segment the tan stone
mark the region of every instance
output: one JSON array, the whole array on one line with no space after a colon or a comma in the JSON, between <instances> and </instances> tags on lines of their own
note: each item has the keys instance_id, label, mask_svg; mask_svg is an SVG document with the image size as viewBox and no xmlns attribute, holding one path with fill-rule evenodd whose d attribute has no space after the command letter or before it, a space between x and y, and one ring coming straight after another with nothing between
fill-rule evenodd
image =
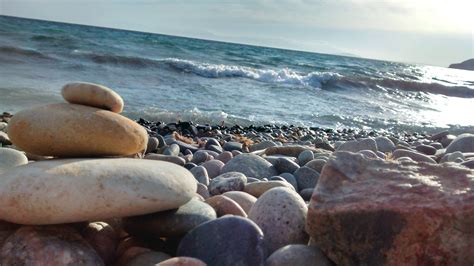
<instances>
[{"instance_id":1,"label":"tan stone","mask_svg":"<svg viewBox=\"0 0 474 266\"><path fill-rule=\"evenodd\" d=\"M108 111L87 106L61 103L48 105L21 111L12 118L9 124L8 133L12 142L21 149L27 152L39 155L63 157L112 156L128 155L138 153L146 149L148 136L144 128L133 121L118 114Z\"/></svg>"},{"instance_id":2,"label":"tan stone","mask_svg":"<svg viewBox=\"0 0 474 266\"><path fill-rule=\"evenodd\" d=\"M220 217L228 214L240 216L244 217L248 217L247 216L246 212L242 209L238 203L231 199L225 196L221 195L216 195L205 200L205 202L215 209L216 212L218 217Z\"/></svg>"},{"instance_id":3,"label":"tan stone","mask_svg":"<svg viewBox=\"0 0 474 266\"><path fill-rule=\"evenodd\" d=\"M101 85L91 83L79 82L66 84L63 88L61 92L64 99L70 103L84 105L98 108L111 111L117 113L121 113L123 109L124 105L123 98L122 100L121 96L109 88Z\"/></svg>"},{"instance_id":4,"label":"tan stone","mask_svg":"<svg viewBox=\"0 0 474 266\"><path fill-rule=\"evenodd\" d=\"M177 208L190 200L194 195L197 188L194 178L190 172L184 168L171 163L151 160L118 158L119 159L74 159L41 161L14 168L4 173L0 179L0 219L21 224L50 224L67 223L83 221L99 221L104 219L145 214Z\"/></svg>"},{"instance_id":5,"label":"tan stone","mask_svg":"<svg viewBox=\"0 0 474 266\"><path fill-rule=\"evenodd\" d=\"M291 189L294 190L293 186L287 182L283 181L264 181L262 182L255 182L246 184L246 185L243 191L257 198L268 190L269 190L276 187L286 187Z\"/></svg>"}]
</instances>

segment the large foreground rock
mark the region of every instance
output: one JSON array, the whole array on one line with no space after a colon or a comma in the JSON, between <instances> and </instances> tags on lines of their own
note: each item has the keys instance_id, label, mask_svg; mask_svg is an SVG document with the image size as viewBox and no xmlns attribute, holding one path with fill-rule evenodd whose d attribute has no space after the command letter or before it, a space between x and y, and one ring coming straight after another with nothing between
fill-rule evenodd
<instances>
[{"instance_id":1,"label":"large foreground rock","mask_svg":"<svg viewBox=\"0 0 474 266\"><path fill-rule=\"evenodd\" d=\"M196 187L196 182L190 172L183 168L167 162L121 158L123 159L74 159L42 161L17 167L4 173L0 179L0 219L21 224L52 224L85 221L95 221L115 217L121 217L145 214L177 208L187 202L195 195Z\"/></svg>"},{"instance_id":2,"label":"large foreground rock","mask_svg":"<svg viewBox=\"0 0 474 266\"><path fill-rule=\"evenodd\" d=\"M348 152L338 152L328 162L322 172L317 186L310 203L306 227L308 232L322 250L338 265L473 265L474 259L474 171L451 164L438 165L421 162L391 162L378 159L369 159L361 155Z\"/></svg>"},{"instance_id":3,"label":"large foreground rock","mask_svg":"<svg viewBox=\"0 0 474 266\"><path fill-rule=\"evenodd\" d=\"M87 106L72 104L52 104L18 112L10 121L8 128L8 134L13 144L25 151L33 154L49 156L66 157L109 156L130 155L146 150L148 137L144 128L133 121L118 114L109 111Z\"/></svg>"},{"instance_id":4,"label":"large foreground rock","mask_svg":"<svg viewBox=\"0 0 474 266\"><path fill-rule=\"evenodd\" d=\"M253 177L258 179L269 178L278 174L277 170L272 166L272 164L259 156L252 154L240 154L232 159L222 168L221 173L234 172L238 172L242 173L248 177Z\"/></svg>"}]
</instances>

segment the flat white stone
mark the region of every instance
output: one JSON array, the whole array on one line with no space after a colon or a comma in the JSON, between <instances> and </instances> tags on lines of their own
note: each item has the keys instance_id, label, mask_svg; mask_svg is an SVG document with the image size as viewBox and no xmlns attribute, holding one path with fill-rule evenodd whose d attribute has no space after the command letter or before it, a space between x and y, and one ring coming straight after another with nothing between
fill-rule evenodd
<instances>
[{"instance_id":1,"label":"flat white stone","mask_svg":"<svg viewBox=\"0 0 474 266\"><path fill-rule=\"evenodd\" d=\"M195 194L197 188L193 175L184 168L168 162L138 159L118 158L120 159L80 159L50 160L32 163L6 171L0 179L0 219L21 224L50 224L69 223L83 221L97 221L110 218L139 215L177 208L189 201Z\"/></svg>"}]
</instances>

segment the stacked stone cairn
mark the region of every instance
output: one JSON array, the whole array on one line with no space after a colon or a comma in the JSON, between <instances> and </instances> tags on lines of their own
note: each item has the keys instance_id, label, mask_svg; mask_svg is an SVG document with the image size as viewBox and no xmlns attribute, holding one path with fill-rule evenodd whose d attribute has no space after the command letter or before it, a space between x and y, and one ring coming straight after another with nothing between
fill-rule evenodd
<instances>
[{"instance_id":1,"label":"stacked stone cairn","mask_svg":"<svg viewBox=\"0 0 474 266\"><path fill-rule=\"evenodd\" d=\"M0 265L267 265L272 266L299 265L474 265L474 134L455 136L445 132L407 142L391 137L378 136L331 142L323 137L304 136L295 142L283 142L281 136L251 134L246 136L262 139L252 142L244 135L216 135L191 139L172 133L161 135L122 116L123 101L117 93L103 86L87 83L71 83L63 87L62 94L67 103L52 104L0 117L0 191Z\"/></svg>"}]
</instances>

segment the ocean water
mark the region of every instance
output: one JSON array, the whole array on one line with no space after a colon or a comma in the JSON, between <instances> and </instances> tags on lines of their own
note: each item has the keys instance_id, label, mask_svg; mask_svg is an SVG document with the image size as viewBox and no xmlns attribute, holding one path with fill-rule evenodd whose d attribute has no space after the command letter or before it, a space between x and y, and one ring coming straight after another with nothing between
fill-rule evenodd
<instances>
[{"instance_id":1,"label":"ocean water","mask_svg":"<svg viewBox=\"0 0 474 266\"><path fill-rule=\"evenodd\" d=\"M287 50L128 31L15 18L0 16L0 111L15 112L28 107L61 101L60 90L65 83L73 81L84 81L102 84L114 89L125 99L124 115L135 119L140 117L168 122L179 120L190 120L202 123L217 123L223 120L228 124L253 125L269 123L337 128L350 128L398 131L420 131L433 132L443 129L463 131L474 131L474 72L438 67Z\"/></svg>"}]
</instances>

